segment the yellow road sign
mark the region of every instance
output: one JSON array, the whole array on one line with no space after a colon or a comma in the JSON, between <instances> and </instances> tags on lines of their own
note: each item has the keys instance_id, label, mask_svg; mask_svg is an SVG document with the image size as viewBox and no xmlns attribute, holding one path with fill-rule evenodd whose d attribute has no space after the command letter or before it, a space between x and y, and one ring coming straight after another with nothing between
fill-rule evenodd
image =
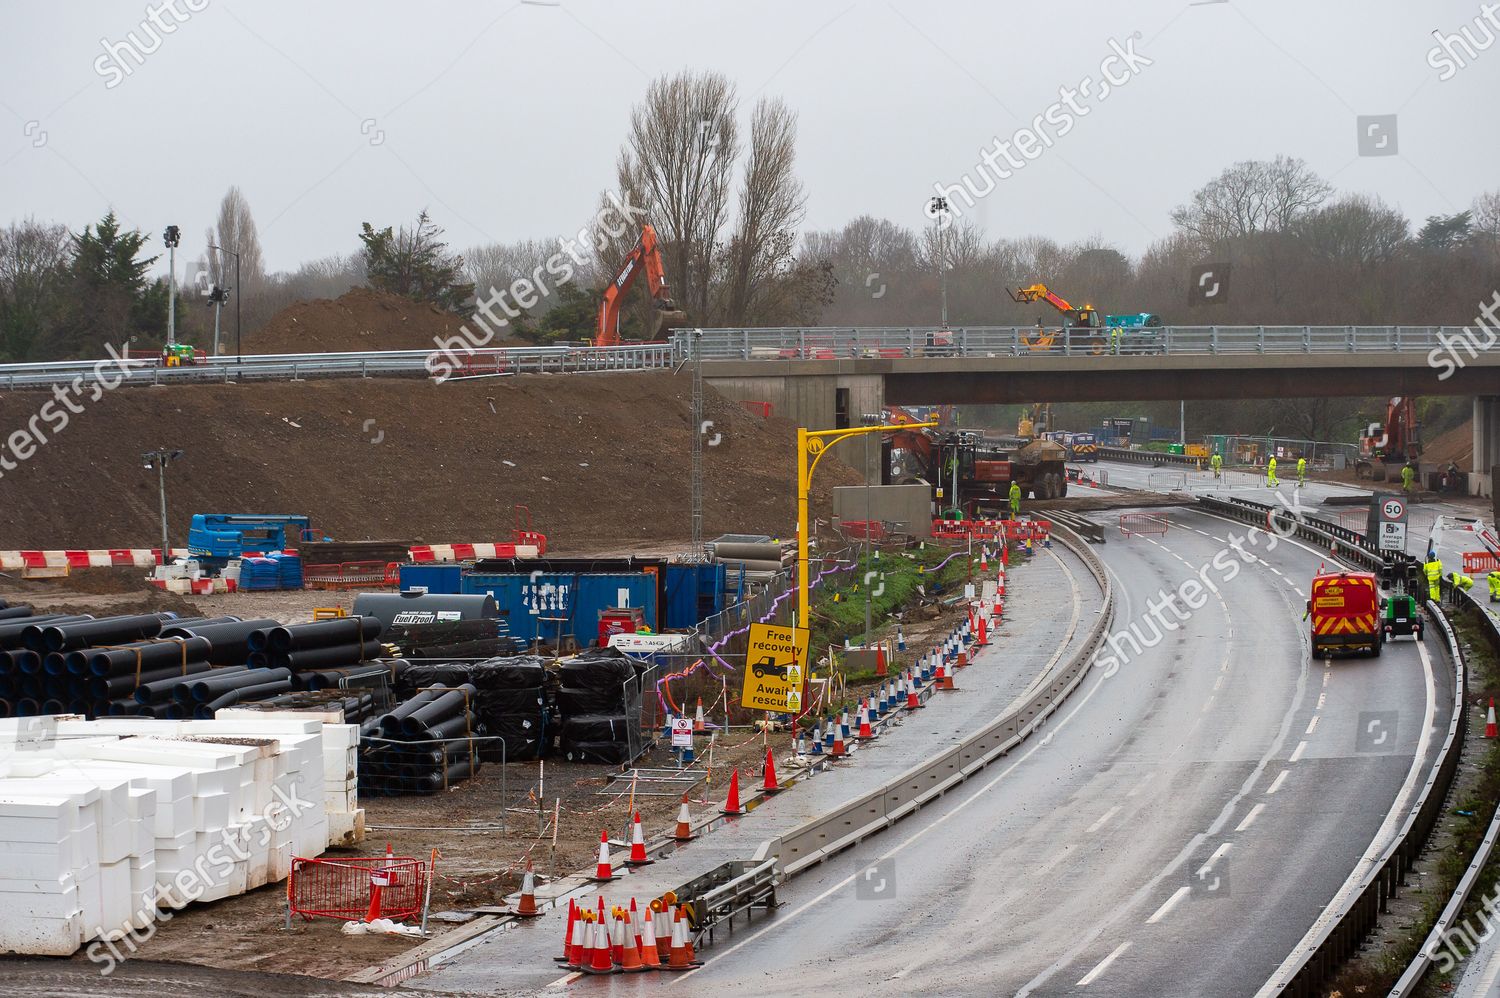
<instances>
[{"instance_id":1,"label":"yellow road sign","mask_svg":"<svg viewBox=\"0 0 1500 998\"><path fill-rule=\"evenodd\" d=\"M800 711L809 633L807 629L754 623L750 628L741 704L744 708L771 711Z\"/></svg>"}]
</instances>

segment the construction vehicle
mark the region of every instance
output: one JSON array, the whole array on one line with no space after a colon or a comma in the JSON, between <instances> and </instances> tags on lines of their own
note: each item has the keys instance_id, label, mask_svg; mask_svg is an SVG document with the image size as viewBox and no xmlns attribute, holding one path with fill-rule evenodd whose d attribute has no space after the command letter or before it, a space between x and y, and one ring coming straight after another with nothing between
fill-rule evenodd
<instances>
[{"instance_id":1,"label":"construction vehicle","mask_svg":"<svg viewBox=\"0 0 1500 998\"><path fill-rule=\"evenodd\" d=\"M1311 644L1313 656L1331 657L1335 651L1379 656L1386 632L1379 621L1381 602L1377 596L1376 577L1371 573L1338 572L1318 574L1312 581L1311 596L1307 603L1307 614L1311 619Z\"/></svg>"},{"instance_id":2,"label":"construction vehicle","mask_svg":"<svg viewBox=\"0 0 1500 998\"><path fill-rule=\"evenodd\" d=\"M1393 397L1388 402L1384 422L1371 422L1359 442L1359 456L1355 464L1356 477L1383 481L1387 479L1386 468L1399 468L1409 462L1415 463L1421 454L1420 425L1417 420L1415 397Z\"/></svg>"},{"instance_id":3,"label":"construction vehicle","mask_svg":"<svg viewBox=\"0 0 1500 998\"><path fill-rule=\"evenodd\" d=\"M1414 597L1408 594L1398 594L1382 600L1383 616L1382 625L1385 638L1389 639L1399 635L1412 635L1417 642L1423 640L1423 620L1419 613L1417 603Z\"/></svg>"},{"instance_id":4,"label":"construction vehicle","mask_svg":"<svg viewBox=\"0 0 1500 998\"><path fill-rule=\"evenodd\" d=\"M1052 420L1050 403L1034 403L1028 410L1024 408L1018 422L1016 435L1025 440L1052 436Z\"/></svg>"},{"instance_id":5,"label":"construction vehicle","mask_svg":"<svg viewBox=\"0 0 1500 998\"><path fill-rule=\"evenodd\" d=\"M601 298L594 346L620 345L619 324L623 301L642 270L646 273L648 289L653 306L653 322L646 339L655 340L671 329L688 324L688 317L677 306L670 296L657 235L653 227L646 223L636 245L627 255Z\"/></svg>"},{"instance_id":6,"label":"construction vehicle","mask_svg":"<svg viewBox=\"0 0 1500 998\"><path fill-rule=\"evenodd\" d=\"M1062 334L1069 345L1083 345L1097 355L1116 350L1121 353L1160 353L1163 348L1159 335L1163 322L1160 316L1153 313L1114 314L1102 316L1091 303L1075 306L1052 291L1045 284L1037 283L1014 292L1006 289L1012 300L1018 303L1045 302L1063 315ZM1053 348L1057 336L1045 330L1039 320L1037 332L1026 343L1031 350L1043 350ZM1085 333L1076 333L1072 330L1089 330Z\"/></svg>"},{"instance_id":7,"label":"construction vehicle","mask_svg":"<svg viewBox=\"0 0 1500 998\"><path fill-rule=\"evenodd\" d=\"M163 348L161 359L163 366L169 367L192 366L204 363L207 357L205 353L189 344L179 342L168 344Z\"/></svg>"},{"instance_id":8,"label":"construction vehicle","mask_svg":"<svg viewBox=\"0 0 1500 998\"><path fill-rule=\"evenodd\" d=\"M1011 449L984 442L976 432L966 431L937 434L925 429L902 429L888 435L883 445L891 450L884 463L883 484L919 484L931 486L940 513L956 510L974 518L981 507L1003 508L1008 501L1009 487L1014 480L1027 498L1061 498L1067 494L1066 451L1060 444L1042 438ZM898 462L888 459L898 450L904 455Z\"/></svg>"},{"instance_id":9,"label":"construction vehicle","mask_svg":"<svg viewBox=\"0 0 1500 998\"><path fill-rule=\"evenodd\" d=\"M248 552L284 551L292 544L314 539L309 517L296 515L224 514L194 514L191 519L188 543L189 554L207 569L220 570L230 561L242 557Z\"/></svg>"}]
</instances>

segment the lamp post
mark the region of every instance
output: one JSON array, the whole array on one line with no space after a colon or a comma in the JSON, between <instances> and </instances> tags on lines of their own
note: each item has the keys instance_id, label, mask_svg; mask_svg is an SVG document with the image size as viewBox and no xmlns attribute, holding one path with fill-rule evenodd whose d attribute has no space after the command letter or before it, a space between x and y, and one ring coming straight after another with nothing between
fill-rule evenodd
<instances>
[{"instance_id":1,"label":"lamp post","mask_svg":"<svg viewBox=\"0 0 1500 998\"><path fill-rule=\"evenodd\" d=\"M168 562L170 549L168 531L165 478L166 468L171 461L181 458L185 453L181 450L159 449L142 454L143 468L158 470L162 540L160 564L165 566Z\"/></svg>"},{"instance_id":2,"label":"lamp post","mask_svg":"<svg viewBox=\"0 0 1500 998\"><path fill-rule=\"evenodd\" d=\"M946 273L946 238L942 233L950 222L948 201L945 197L935 196L928 203L927 212L934 221L934 246L939 270L941 295L941 328L946 330L948 326Z\"/></svg>"},{"instance_id":3,"label":"lamp post","mask_svg":"<svg viewBox=\"0 0 1500 998\"><path fill-rule=\"evenodd\" d=\"M809 532L809 493L811 479L821 458L836 444L843 440L857 435L936 427L936 421L901 425L874 425L861 427L814 431L801 427L797 429L798 511L797 539L798 543L797 568L798 600L795 627L810 627Z\"/></svg>"},{"instance_id":4,"label":"lamp post","mask_svg":"<svg viewBox=\"0 0 1500 998\"><path fill-rule=\"evenodd\" d=\"M180 228L175 225L168 225L163 234L163 241L169 251L169 308L167 338L168 349L175 344L175 248L180 244Z\"/></svg>"},{"instance_id":5,"label":"lamp post","mask_svg":"<svg viewBox=\"0 0 1500 998\"><path fill-rule=\"evenodd\" d=\"M235 251L226 249L218 246L210 245L209 249L219 252L230 253L235 259L235 279L234 288L236 292L236 352L237 358L241 356L241 309L240 304L243 298L243 289L241 284L240 263L240 254Z\"/></svg>"}]
</instances>

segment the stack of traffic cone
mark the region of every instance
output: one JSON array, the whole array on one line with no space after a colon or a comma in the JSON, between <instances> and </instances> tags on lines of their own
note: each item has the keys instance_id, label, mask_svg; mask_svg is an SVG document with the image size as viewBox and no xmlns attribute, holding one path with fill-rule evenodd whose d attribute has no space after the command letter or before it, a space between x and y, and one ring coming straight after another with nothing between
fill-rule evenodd
<instances>
[{"instance_id":1,"label":"stack of traffic cone","mask_svg":"<svg viewBox=\"0 0 1500 998\"><path fill-rule=\"evenodd\" d=\"M670 948L667 969L676 972L684 971L691 969L692 961L688 947L687 936L687 929L683 916L683 910L679 907L675 912L672 923Z\"/></svg>"},{"instance_id":2,"label":"stack of traffic cone","mask_svg":"<svg viewBox=\"0 0 1500 998\"><path fill-rule=\"evenodd\" d=\"M607 830L602 830L595 877L591 878L594 882L607 882L617 878L612 871L610 860Z\"/></svg>"},{"instance_id":3,"label":"stack of traffic cone","mask_svg":"<svg viewBox=\"0 0 1500 998\"><path fill-rule=\"evenodd\" d=\"M653 862L647 854L644 841L643 828L640 816L637 811L633 816L632 829L632 840L630 854L626 861L626 865L633 867L647 865Z\"/></svg>"},{"instance_id":4,"label":"stack of traffic cone","mask_svg":"<svg viewBox=\"0 0 1500 998\"><path fill-rule=\"evenodd\" d=\"M1491 696L1489 703L1486 720L1485 735L1486 738L1497 738L1497 724L1494 700Z\"/></svg>"},{"instance_id":5,"label":"stack of traffic cone","mask_svg":"<svg viewBox=\"0 0 1500 998\"><path fill-rule=\"evenodd\" d=\"M605 913L603 897L600 898L597 919L593 924L592 947L587 955L588 961L581 966L582 971L591 974L608 974L616 972L612 955L612 943L610 927Z\"/></svg>"},{"instance_id":6,"label":"stack of traffic cone","mask_svg":"<svg viewBox=\"0 0 1500 998\"><path fill-rule=\"evenodd\" d=\"M653 970L662 968L662 966L657 944L657 935L655 929L655 911L648 910L641 922L640 951L640 958L644 969Z\"/></svg>"},{"instance_id":7,"label":"stack of traffic cone","mask_svg":"<svg viewBox=\"0 0 1500 998\"><path fill-rule=\"evenodd\" d=\"M741 804L739 787L738 768L732 770L728 791L728 796L724 806L721 810L721 814L728 816L742 815L746 812Z\"/></svg>"},{"instance_id":8,"label":"stack of traffic cone","mask_svg":"<svg viewBox=\"0 0 1500 998\"><path fill-rule=\"evenodd\" d=\"M528 858L523 878L520 899L515 914L519 917L526 918L539 916L542 912L537 907L535 895L535 877L531 860Z\"/></svg>"},{"instance_id":9,"label":"stack of traffic cone","mask_svg":"<svg viewBox=\"0 0 1500 998\"><path fill-rule=\"evenodd\" d=\"M572 969L581 969L586 960L585 952L591 943L592 936L588 919L589 911L576 907L571 924L570 937L565 964Z\"/></svg>"},{"instance_id":10,"label":"stack of traffic cone","mask_svg":"<svg viewBox=\"0 0 1500 998\"><path fill-rule=\"evenodd\" d=\"M936 689L944 691L952 691L956 689L951 671L944 671L940 665L936 681Z\"/></svg>"},{"instance_id":11,"label":"stack of traffic cone","mask_svg":"<svg viewBox=\"0 0 1500 998\"><path fill-rule=\"evenodd\" d=\"M692 832L689 808L689 796L685 792L682 796L676 827L673 838L679 842L686 842L698 837Z\"/></svg>"},{"instance_id":12,"label":"stack of traffic cone","mask_svg":"<svg viewBox=\"0 0 1500 998\"><path fill-rule=\"evenodd\" d=\"M693 733L700 734L706 732L706 727L703 714L703 706L700 696L697 701L695 717L693 725Z\"/></svg>"},{"instance_id":13,"label":"stack of traffic cone","mask_svg":"<svg viewBox=\"0 0 1500 998\"><path fill-rule=\"evenodd\" d=\"M569 964L573 938L578 919L578 908L575 899L569 898L568 916L564 936L564 942L562 955L554 958L555 963Z\"/></svg>"},{"instance_id":14,"label":"stack of traffic cone","mask_svg":"<svg viewBox=\"0 0 1500 998\"><path fill-rule=\"evenodd\" d=\"M622 910L617 919L617 925L622 935L619 968L622 972L642 972L647 969L641 958L633 920L628 912Z\"/></svg>"},{"instance_id":15,"label":"stack of traffic cone","mask_svg":"<svg viewBox=\"0 0 1500 998\"><path fill-rule=\"evenodd\" d=\"M667 948L669 957L672 930L671 925L671 917L664 898L653 899L649 907L659 954L662 948Z\"/></svg>"},{"instance_id":16,"label":"stack of traffic cone","mask_svg":"<svg viewBox=\"0 0 1500 998\"><path fill-rule=\"evenodd\" d=\"M775 794L781 790L775 768L773 750L768 746L766 752L766 758L762 794Z\"/></svg>"},{"instance_id":17,"label":"stack of traffic cone","mask_svg":"<svg viewBox=\"0 0 1500 998\"><path fill-rule=\"evenodd\" d=\"M976 644L981 647L988 646L986 619L986 615L982 614L978 617L977 636Z\"/></svg>"}]
</instances>

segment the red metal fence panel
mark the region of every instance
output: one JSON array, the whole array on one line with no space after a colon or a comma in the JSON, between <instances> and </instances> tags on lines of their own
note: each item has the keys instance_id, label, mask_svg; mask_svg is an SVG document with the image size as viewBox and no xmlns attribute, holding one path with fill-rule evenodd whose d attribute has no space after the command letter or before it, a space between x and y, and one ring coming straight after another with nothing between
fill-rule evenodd
<instances>
[{"instance_id":1,"label":"red metal fence panel","mask_svg":"<svg viewBox=\"0 0 1500 998\"><path fill-rule=\"evenodd\" d=\"M334 859L294 858L287 888L290 912L309 920L317 916L351 921L363 920L371 910L373 884L380 885L380 916L396 920L420 917L432 872L427 862L407 857L359 857Z\"/></svg>"}]
</instances>

